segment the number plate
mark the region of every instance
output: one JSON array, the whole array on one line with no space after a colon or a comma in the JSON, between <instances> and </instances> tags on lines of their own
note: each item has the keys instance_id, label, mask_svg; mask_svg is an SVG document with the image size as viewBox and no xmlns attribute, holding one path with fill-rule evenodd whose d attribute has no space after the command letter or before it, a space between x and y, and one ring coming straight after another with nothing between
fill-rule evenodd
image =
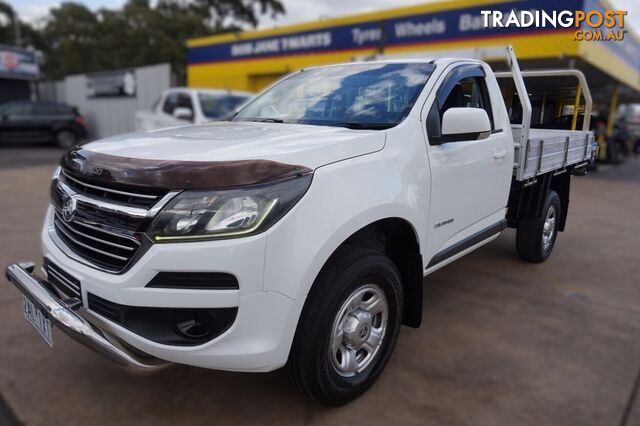
<instances>
[{"instance_id":1,"label":"number plate","mask_svg":"<svg viewBox=\"0 0 640 426\"><path fill-rule=\"evenodd\" d=\"M49 346L53 348L53 327L50 320L47 318L42 310L37 308L30 300L23 296L24 317L38 332Z\"/></svg>"}]
</instances>

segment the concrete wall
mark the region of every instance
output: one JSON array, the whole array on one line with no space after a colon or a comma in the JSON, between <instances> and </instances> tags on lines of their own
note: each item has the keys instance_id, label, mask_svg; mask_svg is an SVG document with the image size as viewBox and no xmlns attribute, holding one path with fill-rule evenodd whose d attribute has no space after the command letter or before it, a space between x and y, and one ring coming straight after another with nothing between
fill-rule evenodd
<instances>
[{"instance_id":1,"label":"concrete wall","mask_svg":"<svg viewBox=\"0 0 640 426\"><path fill-rule=\"evenodd\" d=\"M66 103L65 88L65 83L63 79L59 81L46 81L37 83L37 100L59 102Z\"/></svg>"},{"instance_id":2,"label":"concrete wall","mask_svg":"<svg viewBox=\"0 0 640 426\"><path fill-rule=\"evenodd\" d=\"M148 109L164 90L171 87L171 71L169 63L135 68L136 86L136 97L91 98L87 97L87 74L69 76L59 82L48 82L40 85L39 89L40 99L62 102L78 108L79 112L86 118L90 134L88 139L97 139L133 131L136 111Z\"/></svg>"}]
</instances>

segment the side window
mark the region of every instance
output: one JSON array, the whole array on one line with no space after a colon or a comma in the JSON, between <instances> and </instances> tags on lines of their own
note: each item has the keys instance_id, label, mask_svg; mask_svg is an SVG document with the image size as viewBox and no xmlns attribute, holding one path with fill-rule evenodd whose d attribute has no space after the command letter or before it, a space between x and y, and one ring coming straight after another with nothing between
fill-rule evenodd
<instances>
[{"instance_id":1,"label":"side window","mask_svg":"<svg viewBox=\"0 0 640 426\"><path fill-rule=\"evenodd\" d=\"M169 115L173 115L173 112L177 105L178 99L178 93L169 93L165 98L164 103L162 108L163 112Z\"/></svg>"},{"instance_id":2,"label":"side window","mask_svg":"<svg viewBox=\"0 0 640 426\"><path fill-rule=\"evenodd\" d=\"M193 112L193 107L191 98L190 94L186 93L179 93L177 99L177 107L186 108L191 109Z\"/></svg>"},{"instance_id":3,"label":"side window","mask_svg":"<svg viewBox=\"0 0 640 426\"><path fill-rule=\"evenodd\" d=\"M484 70L480 67L476 66L463 66L455 69L449 74L437 92L436 99L430 109L427 118L427 132L431 145L441 137L441 124L444 113L450 108L467 107L484 109L487 113L491 124L491 129L494 130L494 123L491 105L485 78Z\"/></svg>"},{"instance_id":4,"label":"side window","mask_svg":"<svg viewBox=\"0 0 640 426\"><path fill-rule=\"evenodd\" d=\"M28 102L14 102L9 104L3 109L2 113L6 115L26 115L31 113L31 104Z\"/></svg>"},{"instance_id":5,"label":"side window","mask_svg":"<svg viewBox=\"0 0 640 426\"><path fill-rule=\"evenodd\" d=\"M56 113L61 114L72 114L73 112L73 108L67 105L61 104L56 104L55 107Z\"/></svg>"},{"instance_id":6,"label":"side window","mask_svg":"<svg viewBox=\"0 0 640 426\"><path fill-rule=\"evenodd\" d=\"M187 108L193 110L193 106L192 104L191 97L188 93L180 92L174 92L176 93L171 93L166 96L163 106L163 110L166 114L173 115L174 110L178 107Z\"/></svg>"},{"instance_id":7,"label":"side window","mask_svg":"<svg viewBox=\"0 0 640 426\"><path fill-rule=\"evenodd\" d=\"M44 103L37 103L39 104L34 104L33 111L34 115L50 115L54 113L53 109L50 104Z\"/></svg>"},{"instance_id":8,"label":"side window","mask_svg":"<svg viewBox=\"0 0 640 426\"><path fill-rule=\"evenodd\" d=\"M34 104L34 114L39 115L58 115L67 114L71 113L71 109L67 106L58 104L50 103L44 103L40 103Z\"/></svg>"},{"instance_id":9,"label":"side window","mask_svg":"<svg viewBox=\"0 0 640 426\"><path fill-rule=\"evenodd\" d=\"M440 115L442 116L446 110L452 107L466 107L481 108L486 110L488 115L492 115L484 78L478 77L469 77L461 80L456 83L440 109Z\"/></svg>"}]
</instances>

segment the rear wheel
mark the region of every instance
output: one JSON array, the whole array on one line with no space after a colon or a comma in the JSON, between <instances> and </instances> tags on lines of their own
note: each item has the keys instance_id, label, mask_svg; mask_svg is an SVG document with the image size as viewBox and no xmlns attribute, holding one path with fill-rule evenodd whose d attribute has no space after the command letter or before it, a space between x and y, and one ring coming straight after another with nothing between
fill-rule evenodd
<instances>
[{"instance_id":1,"label":"rear wheel","mask_svg":"<svg viewBox=\"0 0 640 426\"><path fill-rule=\"evenodd\" d=\"M329 406L342 405L356 398L372 386L385 367L395 346L401 324L402 312L402 288L400 274L392 261L381 253L353 246L348 246L334 256L330 264L324 268L314 284L300 319L290 354L288 365L289 374L299 389L309 398Z\"/></svg>"},{"instance_id":2,"label":"rear wheel","mask_svg":"<svg viewBox=\"0 0 640 426\"><path fill-rule=\"evenodd\" d=\"M516 238L516 245L518 254L523 260L534 263L542 262L548 258L554 246L558 231L561 212L561 205L559 196L555 191L551 190L547 194L543 208L543 213L542 217L537 217L532 214L521 218L517 231Z\"/></svg>"},{"instance_id":3,"label":"rear wheel","mask_svg":"<svg viewBox=\"0 0 640 426\"><path fill-rule=\"evenodd\" d=\"M76 137L75 133L67 129L59 131L56 135L56 143L59 147L66 148L70 148L76 145L77 141L77 137Z\"/></svg>"}]
</instances>

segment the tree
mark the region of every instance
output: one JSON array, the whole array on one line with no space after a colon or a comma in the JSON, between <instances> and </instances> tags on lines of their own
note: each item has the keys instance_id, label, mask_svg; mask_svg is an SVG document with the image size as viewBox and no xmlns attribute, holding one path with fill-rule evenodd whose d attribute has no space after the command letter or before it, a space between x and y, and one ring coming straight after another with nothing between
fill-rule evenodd
<instances>
[{"instance_id":1,"label":"tree","mask_svg":"<svg viewBox=\"0 0 640 426\"><path fill-rule=\"evenodd\" d=\"M11 5L0 0L0 44L11 45L19 44L19 47L33 48L40 51L47 51L49 46L44 39L43 34L39 31L31 26L19 20L17 15Z\"/></svg>"},{"instance_id":2,"label":"tree","mask_svg":"<svg viewBox=\"0 0 640 426\"><path fill-rule=\"evenodd\" d=\"M250 25L255 28L258 23L258 16L261 15L269 14L273 17L285 13L284 7L280 1L276 0L231 0L227 1L215 0L196 0L190 5L197 15L207 17L207 26L217 32L225 32L234 27L239 23L245 23Z\"/></svg>"},{"instance_id":3,"label":"tree","mask_svg":"<svg viewBox=\"0 0 640 426\"><path fill-rule=\"evenodd\" d=\"M60 78L68 74L81 73L87 71L97 70L98 59L100 55L109 54L98 50L98 42L101 37L100 23L97 16L89 9L82 4L68 2L50 10L50 16L43 32L50 45L50 53L46 58L46 72L50 78Z\"/></svg>"},{"instance_id":4,"label":"tree","mask_svg":"<svg viewBox=\"0 0 640 426\"><path fill-rule=\"evenodd\" d=\"M0 44L12 44L15 42L16 34L16 21L17 17L11 5L0 0Z\"/></svg>"},{"instance_id":5,"label":"tree","mask_svg":"<svg viewBox=\"0 0 640 426\"><path fill-rule=\"evenodd\" d=\"M159 0L153 7L148 0L129 0L120 10L101 9L94 13L82 4L67 2L50 10L50 15L42 32L49 45L46 50L45 74L50 78L60 78L69 74L139 66L170 61L173 70L180 81L184 81L185 74L186 40L189 38L238 30L247 26L256 27L260 17L266 14L274 16L285 12L281 0Z\"/></svg>"}]
</instances>

